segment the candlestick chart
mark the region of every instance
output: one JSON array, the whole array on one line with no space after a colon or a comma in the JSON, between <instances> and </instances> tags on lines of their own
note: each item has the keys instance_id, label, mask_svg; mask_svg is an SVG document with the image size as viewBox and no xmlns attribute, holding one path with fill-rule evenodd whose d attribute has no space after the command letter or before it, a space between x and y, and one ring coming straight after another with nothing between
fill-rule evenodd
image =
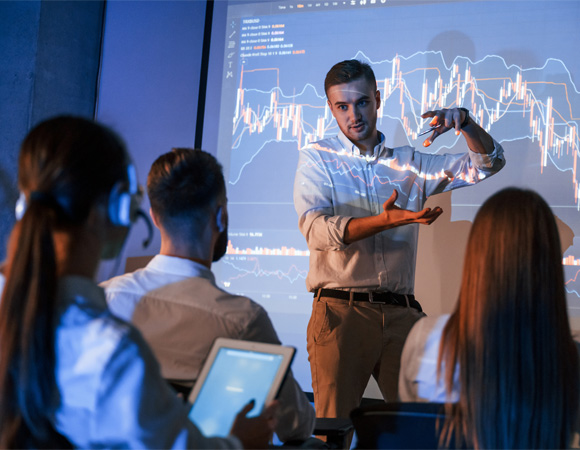
<instances>
[{"instance_id":1,"label":"candlestick chart","mask_svg":"<svg viewBox=\"0 0 580 450\"><path fill-rule=\"evenodd\" d=\"M580 95L563 61L551 59L543 67L527 68L508 66L502 58L494 55L475 62L459 56L447 67L440 52L420 52L410 56L398 55L390 61L371 61L381 95L381 103L378 114L378 128L386 119L398 122L410 145L421 146L422 139L416 135L427 126L427 119L421 118L421 113L430 110L462 106L469 109L473 118L498 141L509 142L527 140L529 144L526 157L525 178L529 180L550 177L561 186L557 194L576 210L580 210L578 176L577 170L579 148L578 121L580 117ZM232 128L232 155L230 163L230 187L243 183L244 178L258 180L265 187L264 178L252 172L254 160L270 146L282 145L287 156L286 161L272 162L272 167L277 167L270 187L263 190L266 196L290 195L291 181L280 187L280 170L287 170L292 176L295 169L297 153L302 146L337 133L338 129L324 97L311 84L288 93L278 84L280 68L245 70L242 65ZM460 144L461 138L450 134L434 142L431 152L449 151ZM569 255L563 262L568 265L577 259ZM368 60L363 53L355 57ZM546 71L554 74L546 80ZM282 254L271 251L270 255Z\"/></svg>"}]
</instances>

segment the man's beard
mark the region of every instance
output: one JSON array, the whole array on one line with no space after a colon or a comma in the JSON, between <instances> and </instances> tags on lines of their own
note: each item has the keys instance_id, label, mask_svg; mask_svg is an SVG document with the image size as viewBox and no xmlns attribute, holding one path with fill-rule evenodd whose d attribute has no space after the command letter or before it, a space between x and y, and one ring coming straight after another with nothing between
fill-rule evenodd
<instances>
[{"instance_id":1,"label":"man's beard","mask_svg":"<svg viewBox=\"0 0 580 450\"><path fill-rule=\"evenodd\" d=\"M228 228L226 224L225 230L220 233L214 247L213 257L212 262L217 262L226 254L228 242Z\"/></svg>"}]
</instances>

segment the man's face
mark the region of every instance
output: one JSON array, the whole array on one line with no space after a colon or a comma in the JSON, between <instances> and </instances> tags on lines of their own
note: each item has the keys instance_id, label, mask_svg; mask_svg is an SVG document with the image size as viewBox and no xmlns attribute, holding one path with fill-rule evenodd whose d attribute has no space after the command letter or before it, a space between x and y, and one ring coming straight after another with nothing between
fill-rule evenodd
<instances>
[{"instance_id":1,"label":"man's face","mask_svg":"<svg viewBox=\"0 0 580 450\"><path fill-rule=\"evenodd\" d=\"M331 86L327 91L329 107L340 129L347 138L363 151L371 151L378 142L376 126L377 112L380 105L380 93L372 83L362 77L350 82Z\"/></svg>"}]
</instances>

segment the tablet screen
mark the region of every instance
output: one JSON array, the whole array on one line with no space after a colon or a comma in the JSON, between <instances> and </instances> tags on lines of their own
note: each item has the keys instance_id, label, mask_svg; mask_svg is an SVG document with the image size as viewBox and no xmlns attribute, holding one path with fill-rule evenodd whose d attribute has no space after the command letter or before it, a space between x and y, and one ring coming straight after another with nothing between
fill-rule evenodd
<instances>
[{"instance_id":1,"label":"tablet screen","mask_svg":"<svg viewBox=\"0 0 580 450\"><path fill-rule=\"evenodd\" d=\"M257 416L262 410L278 374L284 359L283 355L259 352L249 350L226 348L219 348L205 379L197 382L204 382L193 402L189 417L200 429L205 436L227 436L230 430L236 415L250 400L255 399L255 406L247 416Z\"/></svg>"}]
</instances>

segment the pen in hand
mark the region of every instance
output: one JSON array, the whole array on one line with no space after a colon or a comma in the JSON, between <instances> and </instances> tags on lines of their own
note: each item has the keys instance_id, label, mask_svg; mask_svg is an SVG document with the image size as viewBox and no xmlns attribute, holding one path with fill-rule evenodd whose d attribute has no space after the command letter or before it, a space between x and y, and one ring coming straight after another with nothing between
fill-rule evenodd
<instances>
[{"instance_id":1,"label":"pen in hand","mask_svg":"<svg viewBox=\"0 0 580 450\"><path fill-rule=\"evenodd\" d=\"M417 137L424 135L433 131L441 127L441 124L438 125L434 126L433 126L426 130L418 134Z\"/></svg>"}]
</instances>

